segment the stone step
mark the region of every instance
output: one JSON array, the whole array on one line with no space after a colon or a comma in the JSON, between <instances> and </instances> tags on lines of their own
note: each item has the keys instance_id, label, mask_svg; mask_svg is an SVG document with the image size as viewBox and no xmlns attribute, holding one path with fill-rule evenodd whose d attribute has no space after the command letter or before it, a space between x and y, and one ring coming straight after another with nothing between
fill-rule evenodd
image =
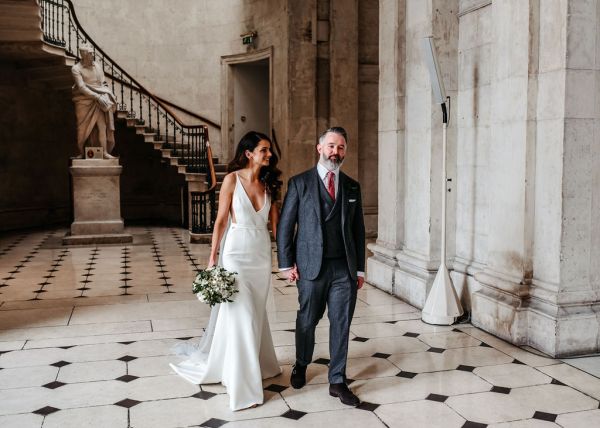
<instances>
[{"instance_id":1,"label":"stone step","mask_svg":"<svg viewBox=\"0 0 600 428\"><path fill-rule=\"evenodd\" d=\"M147 126L144 124L137 124L137 121L135 125L134 125L136 132L136 134L145 134L147 129Z\"/></svg>"},{"instance_id":2,"label":"stone step","mask_svg":"<svg viewBox=\"0 0 600 428\"><path fill-rule=\"evenodd\" d=\"M145 142L152 143L155 141L156 135L155 133L144 133L142 134Z\"/></svg>"},{"instance_id":3,"label":"stone step","mask_svg":"<svg viewBox=\"0 0 600 428\"><path fill-rule=\"evenodd\" d=\"M186 181L204 181L205 179L205 174L195 173L191 173L187 172L185 173Z\"/></svg>"},{"instance_id":4,"label":"stone step","mask_svg":"<svg viewBox=\"0 0 600 428\"><path fill-rule=\"evenodd\" d=\"M116 113L117 120L118 119L127 119L128 115L128 111L126 110L118 110Z\"/></svg>"}]
</instances>

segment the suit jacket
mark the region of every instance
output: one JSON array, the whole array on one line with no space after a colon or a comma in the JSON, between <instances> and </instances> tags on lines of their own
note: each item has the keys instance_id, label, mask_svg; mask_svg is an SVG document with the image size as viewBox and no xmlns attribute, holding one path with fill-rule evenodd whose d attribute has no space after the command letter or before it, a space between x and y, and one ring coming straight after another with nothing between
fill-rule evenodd
<instances>
[{"instance_id":1,"label":"suit jacket","mask_svg":"<svg viewBox=\"0 0 600 428\"><path fill-rule=\"evenodd\" d=\"M278 263L280 268L292 267L296 263L301 279L314 280L320 272L323 260L323 227L325 220L322 216L320 206L319 188L321 180L315 167L290 179L277 230ZM341 198L341 209L342 233L349 272L352 278L356 280L357 271L364 271L365 255L365 231L360 187L359 183L340 171L339 178L338 198Z\"/></svg>"}]
</instances>

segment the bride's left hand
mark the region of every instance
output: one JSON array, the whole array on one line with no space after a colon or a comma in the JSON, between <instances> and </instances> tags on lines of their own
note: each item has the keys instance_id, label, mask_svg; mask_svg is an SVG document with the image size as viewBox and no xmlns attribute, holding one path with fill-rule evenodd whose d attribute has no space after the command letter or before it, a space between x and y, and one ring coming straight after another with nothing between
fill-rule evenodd
<instances>
[{"instance_id":1,"label":"bride's left hand","mask_svg":"<svg viewBox=\"0 0 600 428\"><path fill-rule=\"evenodd\" d=\"M215 257L210 255L207 267L208 268L212 267L216 265Z\"/></svg>"}]
</instances>

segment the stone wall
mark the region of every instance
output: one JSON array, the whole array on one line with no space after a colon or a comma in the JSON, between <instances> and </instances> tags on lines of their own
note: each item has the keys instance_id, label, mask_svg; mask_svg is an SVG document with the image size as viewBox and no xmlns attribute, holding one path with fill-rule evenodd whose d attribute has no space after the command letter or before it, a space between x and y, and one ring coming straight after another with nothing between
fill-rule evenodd
<instances>
[{"instance_id":1,"label":"stone wall","mask_svg":"<svg viewBox=\"0 0 600 428\"><path fill-rule=\"evenodd\" d=\"M69 222L71 214L68 163L69 157L75 149L75 116L70 97L64 93L51 90L41 85L31 85L24 76L16 67L9 63L0 65L0 157L0 231Z\"/></svg>"},{"instance_id":2,"label":"stone wall","mask_svg":"<svg viewBox=\"0 0 600 428\"><path fill-rule=\"evenodd\" d=\"M397 197L384 198L381 191L378 242L370 247L375 255L369 259L368 280L416 305L423 305L439 262L439 189L439 136L435 129L437 106L432 104L428 79L415 45L421 36L433 34L454 113L450 115L448 158L449 177L453 178L448 196L448 261L454 283L464 307L470 310L473 324L516 344L531 345L555 357L600 352L600 324L598 318L600 279L599 172L600 146L600 6L599 1L467 0L440 2L434 0L397 2L382 0L380 50L389 54L393 50L399 57L384 60L392 67L380 70L379 182L390 182Z\"/></svg>"},{"instance_id":3,"label":"stone wall","mask_svg":"<svg viewBox=\"0 0 600 428\"><path fill-rule=\"evenodd\" d=\"M367 229L373 235L376 229L377 215L377 157L378 21L378 0L312 0L299 2L294 0L227 0L216 2L208 0L183 0L168 3L158 0L107 1L75 0L76 13L87 32L109 55L154 93L224 125L223 130L208 127L215 155L227 162L235 144L228 128L227 92L224 88L229 60L234 57L240 60L255 53L271 50L271 124L283 153L280 167L284 172L284 179L313 166L316 160L315 144L319 133L330 125L342 125L348 129L350 140L349 154L343 170L363 183ZM239 35L252 30L259 34L252 46L244 46Z\"/></svg>"}]
</instances>

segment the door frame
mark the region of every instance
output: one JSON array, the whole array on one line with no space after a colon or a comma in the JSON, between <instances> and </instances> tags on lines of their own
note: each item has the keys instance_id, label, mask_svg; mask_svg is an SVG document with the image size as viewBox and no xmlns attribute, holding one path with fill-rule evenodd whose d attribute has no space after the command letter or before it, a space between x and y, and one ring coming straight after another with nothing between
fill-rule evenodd
<instances>
[{"instance_id":1,"label":"door frame","mask_svg":"<svg viewBox=\"0 0 600 428\"><path fill-rule=\"evenodd\" d=\"M273 125L273 45L263 49L246 53L229 55L221 57L221 151L222 161L226 162L230 160L234 154L236 145L238 142L234 140L233 123L234 125L234 95L233 72L233 66L239 64L254 62L268 58L269 66L269 135Z\"/></svg>"}]
</instances>

